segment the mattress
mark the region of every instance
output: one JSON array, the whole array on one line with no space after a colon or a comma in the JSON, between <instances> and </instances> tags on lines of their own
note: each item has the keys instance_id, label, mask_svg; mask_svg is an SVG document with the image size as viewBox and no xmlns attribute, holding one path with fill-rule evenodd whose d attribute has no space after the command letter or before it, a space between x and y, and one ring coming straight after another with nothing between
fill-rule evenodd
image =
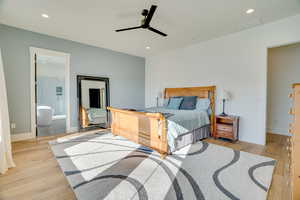
<instances>
[{"instance_id":1,"label":"mattress","mask_svg":"<svg viewBox=\"0 0 300 200\"><path fill-rule=\"evenodd\" d=\"M198 128L194 130L181 135L175 139L175 146L173 149L169 148L169 151L170 153L180 149L190 144L196 143L197 141L210 137L211 130L211 126L209 125L205 125L205 126Z\"/></svg>"},{"instance_id":2,"label":"mattress","mask_svg":"<svg viewBox=\"0 0 300 200\"><path fill-rule=\"evenodd\" d=\"M196 130L202 127L204 127L210 124L209 116L207 112L208 111L192 110L175 110L169 109L162 107L154 107L145 109L148 112L158 112L164 114L166 118L167 122L167 134L168 144L171 151L172 151L176 150L178 145L177 144L176 138L178 138L188 133L194 132Z\"/></svg>"}]
</instances>

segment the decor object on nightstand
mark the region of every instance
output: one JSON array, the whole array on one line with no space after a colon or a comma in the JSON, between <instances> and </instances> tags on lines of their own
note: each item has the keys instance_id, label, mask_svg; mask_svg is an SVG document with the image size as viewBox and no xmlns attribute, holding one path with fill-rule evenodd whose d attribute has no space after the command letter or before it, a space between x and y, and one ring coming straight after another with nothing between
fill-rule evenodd
<instances>
[{"instance_id":1,"label":"decor object on nightstand","mask_svg":"<svg viewBox=\"0 0 300 200\"><path fill-rule=\"evenodd\" d=\"M225 102L226 100L229 101L231 96L230 97L230 93L227 91L223 89L221 93L221 98L223 102L223 112L219 115L222 116L228 116L225 112Z\"/></svg>"},{"instance_id":2,"label":"decor object on nightstand","mask_svg":"<svg viewBox=\"0 0 300 200\"><path fill-rule=\"evenodd\" d=\"M229 139L232 141L236 141L238 140L239 124L239 116L235 116L227 115L228 116L217 115L215 121L215 126L214 137L217 138L224 138Z\"/></svg>"},{"instance_id":3,"label":"decor object on nightstand","mask_svg":"<svg viewBox=\"0 0 300 200\"><path fill-rule=\"evenodd\" d=\"M161 91L157 93L156 102L156 107L159 107L159 100L163 98L163 93Z\"/></svg>"}]
</instances>

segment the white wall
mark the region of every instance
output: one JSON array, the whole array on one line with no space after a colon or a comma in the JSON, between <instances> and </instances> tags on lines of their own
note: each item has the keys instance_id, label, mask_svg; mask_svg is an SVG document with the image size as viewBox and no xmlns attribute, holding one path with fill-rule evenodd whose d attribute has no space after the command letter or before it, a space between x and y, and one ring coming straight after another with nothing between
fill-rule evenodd
<instances>
[{"instance_id":1,"label":"white wall","mask_svg":"<svg viewBox=\"0 0 300 200\"><path fill-rule=\"evenodd\" d=\"M288 114L288 110L292 107L292 101L287 97L292 91L291 85L294 83L300 82L300 43L290 45L269 49L268 54L268 107L267 124L268 132L286 135L290 135L288 132L289 124L292 120L292 116Z\"/></svg>"},{"instance_id":2,"label":"white wall","mask_svg":"<svg viewBox=\"0 0 300 200\"><path fill-rule=\"evenodd\" d=\"M159 91L166 87L177 87L196 86L217 85L217 94L222 86L233 94L233 98L228 105L228 110L230 114L241 115L240 130L240 140L260 144L265 144L266 120L267 72L267 47L272 47L281 44L293 43L300 40L300 14L286 19L212 40L200 43L184 48L174 50L146 58L146 106L155 105L155 97ZM220 112L221 108L220 102L217 98L217 112Z\"/></svg>"}]
</instances>

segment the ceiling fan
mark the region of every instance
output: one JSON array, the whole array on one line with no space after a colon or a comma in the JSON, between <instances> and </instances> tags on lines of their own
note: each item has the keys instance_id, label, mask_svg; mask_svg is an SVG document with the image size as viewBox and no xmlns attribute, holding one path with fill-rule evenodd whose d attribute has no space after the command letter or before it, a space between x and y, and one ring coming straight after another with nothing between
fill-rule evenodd
<instances>
[{"instance_id":1,"label":"ceiling fan","mask_svg":"<svg viewBox=\"0 0 300 200\"><path fill-rule=\"evenodd\" d=\"M120 29L116 30L116 32L126 31L131 30L143 28L143 29L147 29L160 35L165 37L168 35L156 29L151 27L150 24L151 21L155 11L157 7L156 5L152 5L150 9L151 10L144 9L141 14L145 17L143 18L140 26L128 28Z\"/></svg>"}]
</instances>

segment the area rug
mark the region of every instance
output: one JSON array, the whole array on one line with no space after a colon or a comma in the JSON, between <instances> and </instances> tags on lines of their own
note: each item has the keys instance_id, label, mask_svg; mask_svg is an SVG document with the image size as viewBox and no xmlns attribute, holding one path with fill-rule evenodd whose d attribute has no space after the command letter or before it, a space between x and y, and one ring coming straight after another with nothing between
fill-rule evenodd
<instances>
[{"instance_id":1,"label":"area rug","mask_svg":"<svg viewBox=\"0 0 300 200\"><path fill-rule=\"evenodd\" d=\"M53 152L59 164L69 183L75 192L77 199L82 200L111 199L138 199L142 200L177 199L204 199L213 200L226 199L261 200L266 199L271 182L274 168L276 161L270 158L239 151L217 145L201 142L188 146L176 152L162 160L158 153L129 141L121 137L115 137L108 133L97 133L80 137L79 136L68 139L59 139L50 143Z\"/></svg>"}]
</instances>

